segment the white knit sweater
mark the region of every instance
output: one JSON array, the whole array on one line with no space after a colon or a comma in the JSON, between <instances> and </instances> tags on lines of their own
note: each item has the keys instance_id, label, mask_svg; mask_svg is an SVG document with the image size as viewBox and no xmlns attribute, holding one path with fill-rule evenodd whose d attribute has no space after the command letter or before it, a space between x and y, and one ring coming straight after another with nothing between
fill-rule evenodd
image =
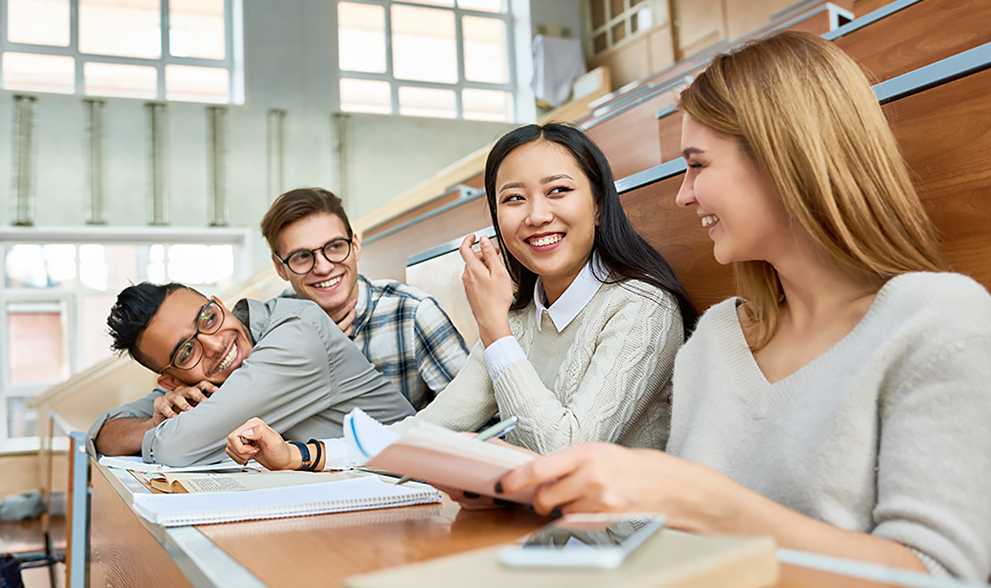
<instances>
[{"instance_id":1,"label":"white knit sweater","mask_svg":"<svg viewBox=\"0 0 991 588\"><path fill-rule=\"evenodd\" d=\"M892 278L881 289L865 316L843 340L789 377L770 385L765 379L747 345L736 312L737 299L726 300L706 311L694 335L677 356L669 453L718 469L743 485L791 509L842 528L882 536L908 546L933 573L943 572L983 582L991 571L991 317L991 295L972 279L956 274L916 273Z\"/></svg>"},{"instance_id":2,"label":"white knit sweater","mask_svg":"<svg viewBox=\"0 0 991 588\"><path fill-rule=\"evenodd\" d=\"M520 418L517 428L506 437L509 442L544 454L586 441L610 441L633 447L663 448L667 440L670 405L671 377L675 355L682 341L682 322L677 303L672 295L637 280L618 284L604 283L578 315L560 334L551 326L538 331L533 306L510 312L510 327L528 359L516 361L507 367L493 384L482 356L484 349L480 343L475 346L462 370L441 394L415 417L456 430L474 431L498 411L503 416L515 415ZM560 365L552 386L545 386L531 362L555 362Z\"/></svg>"}]
</instances>

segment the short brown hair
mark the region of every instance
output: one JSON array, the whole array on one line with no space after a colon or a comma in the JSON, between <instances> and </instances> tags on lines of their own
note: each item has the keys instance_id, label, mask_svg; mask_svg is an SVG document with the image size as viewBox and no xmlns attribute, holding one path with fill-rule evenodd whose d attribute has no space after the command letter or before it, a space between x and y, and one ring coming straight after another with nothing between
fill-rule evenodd
<instances>
[{"instance_id":1,"label":"short brown hair","mask_svg":"<svg viewBox=\"0 0 991 588\"><path fill-rule=\"evenodd\" d=\"M295 189L278 196L264 216L260 224L263 236L267 241L272 252L276 252L276 242L283 229L290 224L318 213L330 213L336 215L344 224L349 238L353 238L353 231L343 206L342 200L330 191L316 187Z\"/></svg>"}]
</instances>

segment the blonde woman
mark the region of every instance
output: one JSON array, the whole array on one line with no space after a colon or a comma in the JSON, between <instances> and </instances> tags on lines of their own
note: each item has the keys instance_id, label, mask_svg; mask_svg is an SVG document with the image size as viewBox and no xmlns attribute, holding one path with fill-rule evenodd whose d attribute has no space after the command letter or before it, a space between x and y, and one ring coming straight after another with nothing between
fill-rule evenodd
<instances>
[{"instance_id":1,"label":"blonde woman","mask_svg":"<svg viewBox=\"0 0 991 588\"><path fill-rule=\"evenodd\" d=\"M677 201L700 217L719 263L735 265L739 296L709 308L676 360L671 431L666 453L599 444L581 445L538 459L501 479L495 491L514 492L537 485L537 511L662 511L672 526L696 532L772 535L783 546L981 581L991 572L991 394L991 295L972 279L944 271L934 235L876 99L859 67L831 43L810 34L782 33L718 57L680 96L685 117L682 144L688 168Z\"/></svg>"}]
</instances>

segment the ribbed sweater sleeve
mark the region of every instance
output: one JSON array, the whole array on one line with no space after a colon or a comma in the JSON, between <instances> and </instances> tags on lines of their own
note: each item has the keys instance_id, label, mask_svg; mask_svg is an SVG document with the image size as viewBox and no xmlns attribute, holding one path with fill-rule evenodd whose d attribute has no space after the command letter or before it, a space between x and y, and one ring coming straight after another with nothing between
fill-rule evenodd
<instances>
[{"instance_id":1,"label":"ribbed sweater sleeve","mask_svg":"<svg viewBox=\"0 0 991 588\"><path fill-rule=\"evenodd\" d=\"M663 448L668 433L670 379L674 358L681 341L681 322L676 302L665 293L638 283L604 286L583 311L587 313L562 366L553 390L545 386L532 365L544 350L532 350L534 327L527 322L514 330L529 358L515 362L505 369L494 385L495 397L502 414L514 414L521 420L509 440L540 453L548 453L585 441L625 442L636 446ZM524 321L534 321L531 310L518 317Z\"/></svg>"},{"instance_id":2,"label":"ribbed sweater sleeve","mask_svg":"<svg viewBox=\"0 0 991 588\"><path fill-rule=\"evenodd\" d=\"M457 431L475 431L498 411L491 383L483 358L484 347L479 341L472 349L464 365L454 379L430 404L411 418L421 419ZM408 419L394 427L401 430Z\"/></svg>"}]
</instances>

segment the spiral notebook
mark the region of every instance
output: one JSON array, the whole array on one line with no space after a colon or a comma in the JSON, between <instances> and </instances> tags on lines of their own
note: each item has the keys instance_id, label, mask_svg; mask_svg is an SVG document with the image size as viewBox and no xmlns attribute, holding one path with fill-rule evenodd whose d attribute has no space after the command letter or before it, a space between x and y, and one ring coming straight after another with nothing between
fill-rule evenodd
<instances>
[{"instance_id":1,"label":"spiral notebook","mask_svg":"<svg viewBox=\"0 0 991 588\"><path fill-rule=\"evenodd\" d=\"M263 519L294 517L328 513L387 508L441 502L441 496L434 488L419 484L399 486L372 476L353 479L286 487L242 491L176 494L134 494L132 507L141 516L153 524L168 527Z\"/></svg>"}]
</instances>

